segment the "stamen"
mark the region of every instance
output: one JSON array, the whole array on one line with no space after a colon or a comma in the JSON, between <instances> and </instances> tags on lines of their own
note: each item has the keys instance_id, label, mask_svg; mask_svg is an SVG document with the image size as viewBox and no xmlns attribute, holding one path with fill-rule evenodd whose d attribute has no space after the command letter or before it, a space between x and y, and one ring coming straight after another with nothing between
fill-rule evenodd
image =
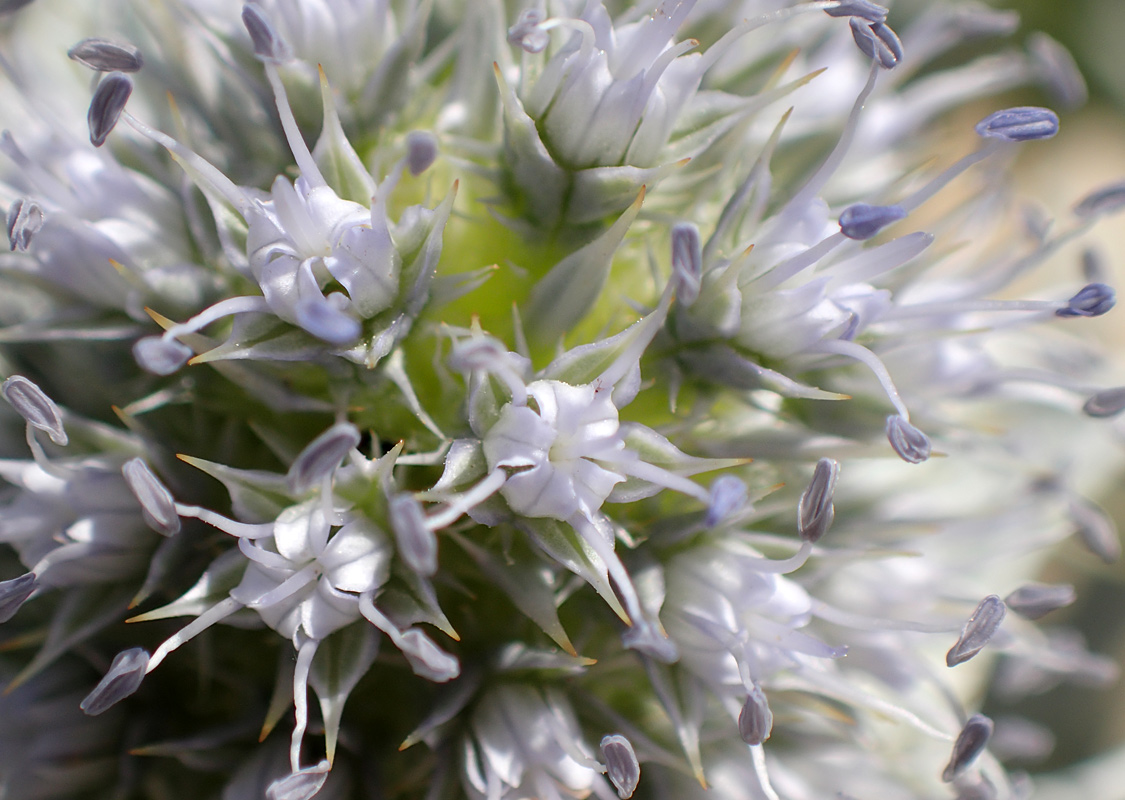
<instances>
[{"instance_id":1,"label":"stamen","mask_svg":"<svg viewBox=\"0 0 1125 800\"><path fill-rule=\"evenodd\" d=\"M1106 418L1115 416L1125 410L1125 387L1114 387L1097 392L1088 399L1083 406L1083 411L1089 416L1097 418Z\"/></svg>"},{"instance_id":2,"label":"stamen","mask_svg":"<svg viewBox=\"0 0 1125 800\"><path fill-rule=\"evenodd\" d=\"M288 599L319 578L319 567L317 563L312 563L295 572L271 590L245 603L246 608L259 609L267 609Z\"/></svg>"},{"instance_id":3,"label":"stamen","mask_svg":"<svg viewBox=\"0 0 1125 800\"><path fill-rule=\"evenodd\" d=\"M713 527L745 506L747 498L747 487L743 481L732 475L724 475L715 479L710 486L708 505L704 523L708 527Z\"/></svg>"},{"instance_id":4,"label":"stamen","mask_svg":"<svg viewBox=\"0 0 1125 800\"><path fill-rule=\"evenodd\" d=\"M361 437L357 428L350 423L342 422L336 424L318 436L304 448L294 461L287 474L287 483L292 493L296 495L303 494L325 477L333 474L347 455L358 447Z\"/></svg>"},{"instance_id":5,"label":"stamen","mask_svg":"<svg viewBox=\"0 0 1125 800\"><path fill-rule=\"evenodd\" d=\"M922 463L930 457L931 451L931 442L925 434L910 423L902 415L892 415L887 418L886 433L893 450L905 461L914 464Z\"/></svg>"},{"instance_id":6,"label":"stamen","mask_svg":"<svg viewBox=\"0 0 1125 800\"><path fill-rule=\"evenodd\" d=\"M765 696L760 687L757 683L752 683L748 695L738 719L738 727L740 736L745 743L751 745L759 745L770 738L772 730L773 716Z\"/></svg>"},{"instance_id":7,"label":"stamen","mask_svg":"<svg viewBox=\"0 0 1125 800\"><path fill-rule=\"evenodd\" d=\"M421 505L410 493L401 493L391 498L388 510L392 529L395 537L398 553L412 570L425 577L433 576L437 569L437 539L433 531L428 525Z\"/></svg>"},{"instance_id":8,"label":"stamen","mask_svg":"<svg viewBox=\"0 0 1125 800\"><path fill-rule=\"evenodd\" d=\"M88 113L88 125L91 143L96 147L100 147L104 142L119 120L133 89L133 82L127 75L117 72L109 75L99 83L91 102Z\"/></svg>"},{"instance_id":9,"label":"stamen","mask_svg":"<svg viewBox=\"0 0 1125 800\"><path fill-rule=\"evenodd\" d=\"M507 477L504 469L496 469L467 491L451 498L444 509L426 517L426 525L432 532L450 525L474 507L490 497L502 488Z\"/></svg>"},{"instance_id":10,"label":"stamen","mask_svg":"<svg viewBox=\"0 0 1125 800\"><path fill-rule=\"evenodd\" d=\"M0 393L26 422L30 429L44 431L55 445L64 446L69 442L63 423L60 408L34 383L21 375L15 375L5 380L0 387Z\"/></svg>"},{"instance_id":11,"label":"stamen","mask_svg":"<svg viewBox=\"0 0 1125 800\"><path fill-rule=\"evenodd\" d=\"M42 209L36 202L27 198L18 198L10 206L7 215L7 233L11 250L21 252L27 251L34 236L43 226L45 219Z\"/></svg>"},{"instance_id":12,"label":"stamen","mask_svg":"<svg viewBox=\"0 0 1125 800\"><path fill-rule=\"evenodd\" d=\"M251 39L255 55L264 62L270 64L282 64L292 59L292 52L288 44L278 33L262 8L256 4L248 3L243 6L241 17L244 25Z\"/></svg>"},{"instance_id":13,"label":"stamen","mask_svg":"<svg viewBox=\"0 0 1125 800\"><path fill-rule=\"evenodd\" d=\"M153 336L139 339L133 346L132 353L135 360L141 368L156 375L165 376L173 374L185 365L194 354L191 348L173 339L162 336Z\"/></svg>"},{"instance_id":14,"label":"stamen","mask_svg":"<svg viewBox=\"0 0 1125 800\"><path fill-rule=\"evenodd\" d=\"M6 622L12 618L24 603L39 586L36 574L32 571L16 578L0 582L0 623Z\"/></svg>"},{"instance_id":15,"label":"stamen","mask_svg":"<svg viewBox=\"0 0 1125 800\"><path fill-rule=\"evenodd\" d=\"M1076 109L1084 105L1088 97L1088 90L1080 69L1070 52L1051 36L1041 32L1034 32L1028 37L1027 46L1037 67L1041 80L1052 97L1066 110Z\"/></svg>"},{"instance_id":16,"label":"stamen","mask_svg":"<svg viewBox=\"0 0 1125 800\"><path fill-rule=\"evenodd\" d=\"M839 217L839 225L844 236L854 240L865 240L873 237L887 226L906 217L908 212L900 205L884 206L874 206L862 203L858 203L846 208Z\"/></svg>"},{"instance_id":17,"label":"stamen","mask_svg":"<svg viewBox=\"0 0 1125 800\"><path fill-rule=\"evenodd\" d=\"M600 743L600 749L606 768L606 773L616 790L621 800L628 800L634 793L640 779L640 765L633 748L628 739L618 733L604 736Z\"/></svg>"},{"instance_id":18,"label":"stamen","mask_svg":"<svg viewBox=\"0 0 1125 800\"><path fill-rule=\"evenodd\" d=\"M984 750L993 731L994 726L992 720L981 714L974 714L968 720L958 736L953 747L951 758L942 775L942 781L951 782L967 768L980 754Z\"/></svg>"},{"instance_id":19,"label":"stamen","mask_svg":"<svg viewBox=\"0 0 1125 800\"><path fill-rule=\"evenodd\" d=\"M872 371L892 404L904 421L909 422L909 413L898 392L888 371L882 362L876 355L866 348L853 342L842 340L823 340L810 349L819 352L840 355L861 362Z\"/></svg>"},{"instance_id":20,"label":"stamen","mask_svg":"<svg viewBox=\"0 0 1125 800\"><path fill-rule=\"evenodd\" d=\"M127 461L122 467L122 473L131 491L141 505L143 517L148 525L154 530L164 536L171 536L179 532L181 525L173 497L170 492L153 472L142 458L138 457Z\"/></svg>"},{"instance_id":21,"label":"stamen","mask_svg":"<svg viewBox=\"0 0 1125 800\"><path fill-rule=\"evenodd\" d=\"M1095 191L1083 198L1073 209L1076 216L1083 219L1088 219L1125 208L1125 182L1120 182Z\"/></svg>"},{"instance_id":22,"label":"stamen","mask_svg":"<svg viewBox=\"0 0 1125 800\"><path fill-rule=\"evenodd\" d=\"M369 591L360 595L359 606L360 613L377 628L385 633L408 660L415 674L435 682L447 682L457 677L460 673L460 664L456 658L442 650L420 630L412 628L404 632L400 630L373 605L374 592Z\"/></svg>"},{"instance_id":23,"label":"stamen","mask_svg":"<svg viewBox=\"0 0 1125 800\"><path fill-rule=\"evenodd\" d=\"M508 29L507 36L508 43L519 47L529 54L541 53L549 43L549 34L541 25L545 18L544 14L537 8L528 8L521 12L515 23Z\"/></svg>"},{"instance_id":24,"label":"stamen","mask_svg":"<svg viewBox=\"0 0 1125 800\"><path fill-rule=\"evenodd\" d=\"M180 516L198 519L230 535L251 540L268 537L274 535L274 523L245 523L230 519L208 509L196 506L185 505L177 503L175 507L177 512Z\"/></svg>"},{"instance_id":25,"label":"stamen","mask_svg":"<svg viewBox=\"0 0 1125 800\"><path fill-rule=\"evenodd\" d=\"M1066 306L1055 311L1055 315L1061 317L1096 317L1105 314L1115 306L1116 300L1114 289L1106 284L1098 283L1091 283L1069 299Z\"/></svg>"},{"instance_id":26,"label":"stamen","mask_svg":"<svg viewBox=\"0 0 1125 800\"><path fill-rule=\"evenodd\" d=\"M98 684L85 698L80 704L81 710L88 715L93 716L99 715L120 701L136 692L147 673L147 667L150 662L149 655L143 648L133 648L117 654L106 674Z\"/></svg>"},{"instance_id":27,"label":"stamen","mask_svg":"<svg viewBox=\"0 0 1125 800\"><path fill-rule=\"evenodd\" d=\"M1113 564L1121 555L1121 546L1116 526L1106 512L1090 501L1080 498L1074 498L1068 506L1067 515L1077 528L1077 533L1085 547L1108 564Z\"/></svg>"},{"instance_id":28,"label":"stamen","mask_svg":"<svg viewBox=\"0 0 1125 800\"><path fill-rule=\"evenodd\" d=\"M266 800L311 800L323 787L327 779L331 764L328 760L323 760L317 765L298 770L270 784L266 791Z\"/></svg>"},{"instance_id":29,"label":"stamen","mask_svg":"<svg viewBox=\"0 0 1125 800\"><path fill-rule=\"evenodd\" d=\"M904 57L901 42L893 30L882 21L871 23L860 17L852 16L849 21L854 40L861 51L884 69L893 69Z\"/></svg>"},{"instance_id":30,"label":"stamen","mask_svg":"<svg viewBox=\"0 0 1125 800\"><path fill-rule=\"evenodd\" d=\"M406 138L406 147L407 151L406 160L407 168L411 175L417 177L426 171L436 160L438 153L438 147L437 140L432 133L425 131L411 131Z\"/></svg>"},{"instance_id":31,"label":"stamen","mask_svg":"<svg viewBox=\"0 0 1125 800\"><path fill-rule=\"evenodd\" d=\"M301 175L311 188L323 187L327 185L300 131L292 112L284 86L274 64L267 61L264 65L264 71L275 96L275 103L286 138Z\"/></svg>"},{"instance_id":32,"label":"stamen","mask_svg":"<svg viewBox=\"0 0 1125 800\"><path fill-rule=\"evenodd\" d=\"M1052 584L1030 583L1020 587L1004 598L1005 605L1018 615L1028 620L1038 620L1053 611L1071 604L1076 600L1076 593L1074 587L1068 584Z\"/></svg>"},{"instance_id":33,"label":"stamen","mask_svg":"<svg viewBox=\"0 0 1125 800\"><path fill-rule=\"evenodd\" d=\"M884 22L889 10L868 0L842 0L836 7L825 9L825 13L833 17L860 17L871 23Z\"/></svg>"},{"instance_id":34,"label":"stamen","mask_svg":"<svg viewBox=\"0 0 1125 800\"><path fill-rule=\"evenodd\" d=\"M975 126L976 133L982 137L998 139L1009 142L1019 142L1046 139L1056 135L1059 128L1059 121L1057 115L1049 109L1038 107L1017 107L994 112Z\"/></svg>"},{"instance_id":35,"label":"stamen","mask_svg":"<svg viewBox=\"0 0 1125 800\"><path fill-rule=\"evenodd\" d=\"M833 495L839 471L839 464L832 459L822 458L817 463L810 483L802 495L799 503L797 524L800 537L803 542L816 543L828 530L834 519Z\"/></svg>"},{"instance_id":36,"label":"stamen","mask_svg":"<svg viewBox=\"0 0 1125 800\"><path fill-rule=\"evenodd\" d=\"M121 44L99 38L87 38L74 45L67 53L68 57L95 71L102 72L116 72L130 73L139 71L143 65L143 58L138 48L129 44Z\"/></svg>"},{"instance_id":37,"label":"stamen","mask_svg":"<svg viewBox=\"0 0 1125 800\"><path fill-rule=\"evenodd\" d=\"M671 246L672 280L677 301L683 307L690 307L699 296L702 273L702 251L698 227L691 223L677 223L673 228L671 234Z\"/></svg>"},{"instance_id":38,"label":"stamen","mask_svg":"<svg viewBox=\"0 0 1125 800\"><path fill-rule=\"evenodd\" d=\"M312 662L319 644L319 640L298 636L305 639L299 645L293 679L293 691L295 710L295 724L291 735L290 752L290 763L293 773L300 773L300 755L301 745L308 721L308 680Z\"/></svg>"},{"instance_id":39,"label":"stamen","mask_svg":"<svg viewBox=\"0 0 1125 800\"><path fill-rule=\"evenodd\" d=\"M219 622L242 608L242 604L229 596L198 616L187 625L160 645L149 659L145 668L145 674L152 671L172 652L212 625Z\"/></svg>"},{"instance_id":40,"label":"stamen","mask_svg":"<svg viewBox=\"0 0 1125 800\"><path fill-rule=\"evenodd\" d=\"M1005 605L997 595L989 595L980 602L964 626L958 640L947 653L946 658L947 666L952 667L968 661L983 649L999 628L1006 613Z\"/></svg>"}]
</instances>

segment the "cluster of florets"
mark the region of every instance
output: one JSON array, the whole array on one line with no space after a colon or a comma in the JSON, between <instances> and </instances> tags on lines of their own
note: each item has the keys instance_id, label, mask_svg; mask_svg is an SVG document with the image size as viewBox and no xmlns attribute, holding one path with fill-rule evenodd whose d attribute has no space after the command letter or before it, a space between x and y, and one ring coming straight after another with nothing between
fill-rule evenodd
<instances>
[{"instance_id":1,"label":"cluster of florets","mask_svg":"<svg viewBox=\"0 0 1125 800\"><path fill-rule=\"evenodd\" d=\"M931 231L912 229L917 209L979 164L1004 165L1016 147L1057 135L1059 116L1037 105L1002 109L983 118L960 160L932 170L918 151L945 108L1030 80L1068 107L1085 92L1068 54L1050 39L962 68L933 65L960 38L1012 32L1011 14L940 4L894 30L888 8L863 0L763 4L652 0L614 18L603 2L535 4L506 18L497 2L254 0L235 10L191 0L146 8L112 38L86 38L68 50L77 70L94 70L84 141L54 129L36 77L7 69L17 103L0 144L10 254L0 264L0 358L9 413L0 471L0 623L0 678L0 797L95 792L303 800L373 793L500 800L648 796L1017 798L1022 795L989 743L995 725L940 672L998 655L1027 688L1066 677L1112 680L1114 665L1035 622L1076 599L1074 589L1012 572L1013 559L1074 534L1107 562L1120 553L1112 522L1058 466L1087 452L1125 405L1097 354L1065 329L1111 310L1116 298L1096 253L1086 255L1084 277L1029 301L994 297L1125 202L1125 183L1091 193L1059 225L1032 224L1003 250L959 247L942 229L1000 230L1006 186L994 179ZM16 715L64 743L9 760L6 747ZM219 776L199 791L172 763ZM816 145L827 141L808 169L784 162ZM66 691L67 713L48 715L56 691ZM65 754L75 772L46 779ZM246 756L247 733L266 741ZM179 706L200 691L199 712Z\"/></svg>"}]
</instances>

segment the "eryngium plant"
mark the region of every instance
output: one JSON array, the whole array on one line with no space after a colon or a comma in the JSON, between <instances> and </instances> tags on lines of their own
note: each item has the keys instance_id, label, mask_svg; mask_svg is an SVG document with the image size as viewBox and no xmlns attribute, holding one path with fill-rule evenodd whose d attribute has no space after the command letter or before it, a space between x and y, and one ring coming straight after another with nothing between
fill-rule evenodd
<instances>
[{"instance_id":1,"label":"eryngium plant","mask_svg":"<svg viewBox=\"0 0 1125 800\"><path fill-rule=\"evenodd\" d=\"M1096 252L1035 299L1016 300L1010 287L1125 201L1125 184L1096 190L1057 222L1012 199L1006 175L1016 153L1058 133L1054 111L989 99L1017 86L1065 109L1085 99L1071 57L1049 38L957 65L960 42L1012 33L1013 15L947 2L902 15L865 0L504 3L500 0L298 0L71 3L4 3L2 191L11 251L0 263L0 362L4 376L0 589L0 797L578 799L583 798L1024 798L1029 784L1005 771L1002 755L1043 755L1044 736L1024 725L1007 734L980 712L988 663L1001 657L1009 694L1066 678L1112 680L1114 665L1037 621L1075 600L1072 587L1033 582L1043 552L1073 533L1106 561L1119 553L1112 522L1080 492L1086 474L1113 459L1100 445L1125 403L1080 327L1115 304Z\"/></svg>"}]
</instances>

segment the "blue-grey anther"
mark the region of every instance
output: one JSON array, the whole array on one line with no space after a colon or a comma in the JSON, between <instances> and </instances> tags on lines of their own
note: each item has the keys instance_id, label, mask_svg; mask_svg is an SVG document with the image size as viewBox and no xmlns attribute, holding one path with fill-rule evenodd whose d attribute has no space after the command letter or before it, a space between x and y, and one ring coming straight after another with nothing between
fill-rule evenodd
<instances>
[{"instance_id":1,"label":"blue-grey anther","mask_svg":"<svg viewBox=\"0 0 1125 800\"><path fill-rule=\"evenodd\" d=\"M872 238L885 227L906 217L908 212L900 205L880 206L857 203L845 209L839 217L839 225L844 236L856 240L864 240Z\"/></svg>"},{"instance_id":2,"label":"blue-grey anther","mask_svg":"<svg viewBox=\"0 0 1125 800\"><path fill-rule=\"evenodd\" d=\"M1088 91L1085 81L1075 60L1067 48L1047 34L1040 32L1034 32L1027 39L1028 50L1039 69L1042 81L1054 100L1063 108L1067 110L1077 109L1085 103L1088 97Z\"/></svg>"},{"instance_id":3,"label":"blue-grey anther","mask_svg":"<svg viewBox=\"0 0 1125 800\"><path fill-rule=\"evenodd\" d=\"M865 0L841 0L838 6L825 9L825 13L834 17L858 17L873 23L884 22L888 13L887 8Z\"/></svg>"},{"instance_id":4,"label":"blue-grey anther","mask_svg":"<svg viewBox=\"0 0 1125 800\"><path fill-rule=\"evenodd\" d=\"M1074 208L1075 215L1081 218L1089 218L1107 213L1112 213L1125 207L1125 181L1104 187L1091 193L1081 200Z\"/></svg>"},{"instance_id":5,"label":"blue-grey anther","mask_svg":"<svg viewBox=\"0 0 1125 800\"><path fill-rule=\"evenodd\" d=\"M1111 287L1102 283L1090 283L1067 301L1067 305L1056 310L1055 315L1061 317L1096 317L1105 314L1115 306L1116 301L1115 290Z\"/></svg>"},{"instance_id":6,"label":"blue-grey anther","mask_svg":"<svg viewBox=\"0 0 1125 800\"><path fill-rule=\"evenodd\" d=\"M288 486L294 494L302 494L335 471L346 456L359 445L361 437L357 428L350 423L342 422L334 425L317 437L300 452L287 473Z\"/></svg>"},{"instance_id":7,"label":"blue-grey anther","mask_svg":"<svg viewBox=\"0 0 1125 800\"><path fill-rule=\"evenodd\" d=\"M1068 507L1067 515L1076 528L1076 532L1085 547L1107 564L1114 563L1121 555L1121 546L1116 525L1104 510L1088 500L1078 498L1071 501Z\"/></svg>"},{"instance_id":8,"label":"blue-grey anther","mask_svg":"<svg viewBox=\"0 0 1125 800\"><path fill-rule=\"evenodd\" d=\"M34 383L25 377L17 375L9 378L0 386L0 392L12 406L31 427L45 432L54 444L65 446L68 441L59 407Z\"/></svg>"},{"instance_id":9,"label":"blue-grey anther","mask_svg":"<svg viewBox=\"0 0 1125 800\"><path fill-rule=\"evenodd\" d=\"M154 374L164 376L172 374L184 366L193 355L193 351L188 347L177 340L158 336L141 338L133 345L132 352L135 360L143 369Z\"/></svg>"},{"instance_id":10,"label":"blue-grey anther","mask_svg":"<svg viewBox=\"0 0 1125 800\"><path fill-rule=\"evenodd\" d=\"M964 626L958 640L946 654L947 666L952 667L968 661L983 649L992 638L1000 626L1006 613L1004 602L996 595L989 595L980 602Z\"/></svg>"},{"instance_id":11,"label":"blue-grey anther","mask_svg":"<svg viewBox=\"0 0 1125 800\"><path fill-rule=\"evenodd\" d=\"M16 578L0 582L0 623L4 623L11 619L23 604L39 586L35 573L28 572Z\"/></svg>"},{"instance_id":12,"label":"blue-grey anther","mask_svg":"<svg viewBox=\"0 0 1125 800\"><path fill-rule=\"evenodd\" d=\"M815 543L827 532L834 519L833 496L839 470L839 464L830 458L821 458L816 465L812 479L800 498L797 519L798 531L802 541Z\"/></svg>"},{"instance_id":13,"label":"blue-grey anther","mask_svg":"<svg viewBox=\"0 0 1125 800\"><path fill-rule=\"evenodd\" d=\"M412 570L423 576L432 576L437 571L437 540L433 531L427 526L424 512L421 505L411 494L405 493L392 497L389 504L389 516L399 554Z\"/></svg>"},{"instance_id":14,"label":"blue-grey anther","mask_svg":"<svg viewBox=\"0 0 1125 800\"><path fill-rule=\"evenodd\" d=\"M1004 603L1018 616L1031 620L1038 620L1053 611L1071 604L1076 600L1076 593L1074 587L1068 584L1046 584L1033 582L1021 586L1004 598Z\"/></svg>"},{"instance_id":15,"label":"blue-grey anther","mask_svg":"<svg viewBox=\"0 0 1125 800\"><path fill-rule=\"evenodd\" d=\"M314 766L299 770L270 784L266 791L266 800L311 800L323 787L327 779L331 764L325 760Z\"/></svg>"},{"instance_id":16,"label":"blue-grey anther","mask_svg":"<svg viewBox=\"0 0 1125 800\"><path fill-rule=\"evenodd\" d=\"M0 3L0 15L4 15L13 13L31 4L35 0L3 0Z\"/></svg>"},{"instance_id":17,"label":"blue-grey anther","mask_svg":"<svg viewBox=\"0 0 1125 800\"><path fill-rule=\"evenodd\" d=\"M81 710L91 716L101 714L120 701L136 692L145 676L150 654L142 648L133 648L117 654L105 676L80 704Z\"/></svg>"},{"instance_id":18,"label":"blue-grey anther","mask_svg":"<svg viewBox=\"0 0 1125 800\"><path fill-rule=\"evenodd\" d=\"M995 112L984 119L975 126L976 133L985 138L992 138L1010 142L1019 142L1046 139L1056 135L1059 128L1059 121L1057 115L1049 109L1038 107L1016 107Z\"/></svg>"},{"instance_id":19,"label":"blue-grey anther","mask_svg":"<svg viewBox=\"0 0 1125 800\"><path fill-rule=\"evenodd\" d=\"M522 11L515 24L508 29L507 40L510 44L517 46L531 54L542 52L549 43L549 34L539 26L544 20L544 15L539 9L529 8Z\"/></svg>"},{"instance_id":20,"label":"blue-grey anther","mask_svg":"<svg viewBox=\"0 0 1125 800\"><path fill-rule=\"evenodd\" d=\"M676 223L671 232L672 274L677 301L685 307L690 307L699 296L702 272L702 250L698 227L691 223Z\"/></svg>"},{"instance_id":21,"label":"blue-grey anther","mask_svg":"<svg viewBox=\"0 0 1125 800\"><path fill-rule=\"evenodd\" d=\"M249 3L243 6L241 17L244 25L251 38L254 54L262 61L274 64L282 64L292 59L292 52L288 44L278 33L264 11L257 5Z\"/></svg>"},{"instance_id":22,"label":"blue-grey anther","mask_svg":"<svg viewBox=\"0 0 1125 800\"><path fill-rule=\"evenodd\" d=\"M121 72L130 73L139 71L143 65L143 58L138 48L128 44L122 44L99 38L87 38L74 45L67 53L68 57L93 70L101 72Z\"/></svg>"},{"instance_id":23,"label":"blue-grey anther","mask_svg":"<svg viewBox=\"0 0 1125 800\"><path fill-rule=\"evenodd\" d=\"M442 683L455 679L460 675L460 663L456 657L442 650L427 635L417 628L412 628L402 633L396 645L409 662L414 673L430 681Z\"/></svg>"},{"instance_id":24,"label":"blue-grey anther","mask_svg":"<svg viewBox=\"0 0 1125 800\"><path fill-rule=\"evenodd\" d=\"M1083 404L1083 412L1090 417L1105 418L1116 416L1125 410L1125 387L1114 387L1097 392Z\"/></svg>"},{"instance_id":25,"label":"blue-grey anther","mask_svg":"<svg viewBox=\"0 0 1125 800\"><path fill-rule=\"evenodd\" d=\"M883 22L868 23L864 18L852 16L849 22L855 41L860 50L870 58L875 59L883 69L892 69L903 59L904 53L900 40L893 30Z\"/></svg>"},{"instance_id":26,"label":"blue-grey anther","mask_svg":"<svg viewBox=\"0 0 1125 800\"><path fill-rule=\"evenodd\" d=\"M617 791L619 798L626 800L632 796L638 784L640 775L640 765L634 750L628 739L618 733L604 736L600 743L601 754L606 766L607 775Z\"/></svg>"},{"instance_id":27,"label":"blue-grey anther","mask_svg":"<svg viewBox=\"0 0 1125 800\"><path fill-rule=\"evenodd\" d=\"M45 219L42 209L35 201L25 198L17 198L10 206L7 215L7 233L11 251L27 252L34 235L43 227Z\"/></svg>"},{"instance_id":28,"label":"blue-grey anther","mask_svg":"<svg viewBox=\"0 0 1125 800\"><path fill-rule=\"evenodd\" d=\"M145 521L154 530L164 536L171 536L179 532L181 524L171 493L157 477L142 458L136 457L122 465L122 473L129 488L140 504Z\"/></svg>"},{"instance_id":29,"label":"blue-grey anther","mask_svg":"<svg viewBox=\"0 0 1125 800\"><path fill-rule=\"evenodd\" d=\"M413 131L407 135L406 140L407 155L406 160L407 167L410 174L416 177L425 172L436 160L438 153L438 147L437 140L432 133L425 131Z\"/></svg>"},{"instance_id":30,"label":"blue-grey anther","mask_svg":"<svg viewBox=\"0 0 1125 800\"><path fill-rule=\"evenodd\" d=\"M931 455L931 444L929 438L921 431L900 415L892 415L887 418L886 431L888 440L892 448L904 461L915 464L925 462Z\"/></svg>"},{"instance_id":31,"label":"blue-grey anther","mask_svg":"<svg viewBox=\"0 0 1125 800\"><path fill-rule=\"evenodd\" d=\"M950 760L943 772L942 777L943 782L951 782L967 768L980 754L986 746L992 734L994 726L992 720L981 714L974 714L967 721L958 736L954 744Z\"/></svg>"},{"instance_id":32,"label":"blue-grey anther","mask_svg":"<svg viewBox=\"0 0 1125 800\"><path fill-rule=\"evenodd\" d=\"M745 743L751 745L759 745L768 740L772 732L773 716L764 693L758 685L754 684L746 699L738 719L738 727L740 736Z\"/></svg>"},{"instance_id":33,"label":"blue-grey anther","mask_svg":"<svg viewBox=\"0 0 1125 800\"><path fill-rule=\"evenodd\" d=\"M710 486L709 497L709 503L705 518L705 525L709 527L714 526L745 506L747 498L747 488L744 482L732 475L723 475L714 480Z\"/></svg>"},{"instance_id":34,"label":"blue-grey anther","mask_svg":"<svg viewBox=\"0 0 1125 800\"><path fill-rule=\"evenodd\" d=\"M104 142L117 123L131 94L133 87L132 80L125 74L118 72L108 74L101 82L96 89L89 108L87 119L91 143L96 147L100 147Z\"/></svg>"}]
</instances>

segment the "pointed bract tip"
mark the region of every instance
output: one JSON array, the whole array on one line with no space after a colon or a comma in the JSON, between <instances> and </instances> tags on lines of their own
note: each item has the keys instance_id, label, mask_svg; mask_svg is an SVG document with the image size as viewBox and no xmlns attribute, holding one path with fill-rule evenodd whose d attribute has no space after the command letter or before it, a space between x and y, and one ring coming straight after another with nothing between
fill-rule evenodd
<instances>
[{"instance_id":1,"label":"pointed bract tip","mask_svg":"<svg viewBox=\"0 0 1125 800\"><path fill-rule=\"evenodd\" d=\"M147 651L138 647L121 652L114 659L108 671L99 683L80 704L81 710L88 715L94 716L102 713L114 705L137 691L145 675L150 655Z\"/></svg>"},{"instance_id":2,"label":"pointed bract tip","mask_svg":"<svg viewBox=\"0 0 1125 800\"><path fill-rule=\"evenodd\" d=\"M20 375L15 375L5 380L0 387L0 393L26 422L30 426L47 434L53 443L64 447L69 441L65 430L60 409L34 382Z\"/></svg>"},{"instance_id":3,"label":"pointed bract tip","mask_svg":"<svg viewBox=\"0 0 1125 800\"><path fill-rule=\"evenodd\" d=\"M976 133L985 138L992 138L1010 142L1020 142L1051 138L1057 134L1059 127L1059 121L1057 115L1049 109L1038 107L1016 107L994 112L975 126Z\"/></svg>"},{"instance_id":4,"label":"pointed bract tip","mask_svg":"<svg viewBox=\"0 0 1125 800\"><path fill-rule=\"evenodd\" d=\"M928 437L921 431L900 415L892 415L887 418L886 430L887 438L895 452L906 462L916 464L924 462L931 456L932 446Z\"/></svg>"},{"instance_id":5,"label":"pointed bract tip","mask_svg":"<svg viewBox=\"0 0 1125 800\"><path fill-rule=\"evenodd\" d=\"M99 148L116 125L124 109L133 89L133 82L127 75L119 72L113 72L106 76L99 84L91 101L87 119L91 144Z\"/></svg>"},{"instance_id":6,"label":"pointed bract tip","mask_svg":"<svg viewBox=\"0 0 1125 800\"><path fill-rule=\"evenodd\" d=\"M640 763L631 744L627 738L618 733L604 736L600 743L600 749L606 768L606 773L621 799L626 800L632 796L639 782L640 774Z\"/></svg>"}]
</instances>

